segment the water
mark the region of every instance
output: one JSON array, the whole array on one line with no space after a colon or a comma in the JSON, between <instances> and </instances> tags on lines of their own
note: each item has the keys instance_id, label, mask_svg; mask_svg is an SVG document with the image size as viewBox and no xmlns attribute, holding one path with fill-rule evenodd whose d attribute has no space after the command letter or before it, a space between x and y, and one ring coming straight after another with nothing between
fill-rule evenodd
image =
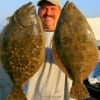
<instances>
[{"instance_id":1,"label":"water","mask_svg":"<svg viewBox=\"0 0 100 100\"><path fill-rule=\"evenodd\" d=\"M97 77L98 75L100 79L100 48L98 51L98 55L99 57L98 62L95 69L95 72L97 72L96 74L98 74ZM100 40L97 40L96 42L97 46L100 46ZM97 70L98 71L96 71L96 70Z\"/></svg>"},{"instance_id":2,"label":"water","mask_svg":"<svg viewBox=\"0 0 100 100\"><path fill-rule=\"evenodd\" d=\"M98 50L99 59L97 64L95 68L91 73L89 76L89 81L93 82L91 81L93 81L94 83L95 77L100 84L100 50ZM97 46L100 46L100 40L97 40L96 42Z\"/></svg>"},{"instance_id":3,"label":"water","mask_svg":"<svg viewBox=\"0 0 100 100\"><path fill-rule=\"evenodd\" d=\"M99 45L100 47L100 40L98 40L96 42L98 47Z\"/></svg>"},{"instance_id":4,"label":"water","mask_svg":"<svg viewBox=\"0 0 100 100\"><path fill-rule=\"evenodd\" d=\"M97 46L100 46L100 40L97 40L96 42ZM100 62L100 50L98 50L99 60Z\"/></svg>"}]
</instances>

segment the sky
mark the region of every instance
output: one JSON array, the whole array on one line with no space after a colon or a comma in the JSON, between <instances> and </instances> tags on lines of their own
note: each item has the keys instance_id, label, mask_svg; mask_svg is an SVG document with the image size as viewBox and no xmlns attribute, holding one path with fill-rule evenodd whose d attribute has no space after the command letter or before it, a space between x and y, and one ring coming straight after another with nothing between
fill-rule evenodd
<instances>
[{"instance_id":1,"label":"sky","mask_svg":"<svg viewBox=\"0 0 100 100\"><path fill-rule=\"evenodd\" d=\"M6 18L12 15L18 8L27 3L31 1L36 7L36 4L38 0L2 0L2 2L0 4L0 32L1 30L1 29L7 22ZM68 0L71 1L78 7L76 8L79 8L82 13L87 17L89 18L100 17L100 0ZM67 0L60 0L61 2L62 8L63 6Z\"/></svg>"}]
</instances>

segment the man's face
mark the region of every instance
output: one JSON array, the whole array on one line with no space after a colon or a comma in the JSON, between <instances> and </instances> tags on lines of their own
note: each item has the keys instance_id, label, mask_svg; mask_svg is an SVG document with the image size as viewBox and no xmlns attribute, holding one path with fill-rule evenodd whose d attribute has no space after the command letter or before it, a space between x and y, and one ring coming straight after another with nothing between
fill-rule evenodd
<instances>
[{"instance_id":1,"label":"man's face","mask_svg":"<svg viewBox=\"0 0 100 100\"><path fill-rule=\"evenodd\" d=\"M43 3L43 5L41 5L38 11L38 15L39 15L41 19L43 24L44 30L55 30L56 25L61 11L60 7L49 3L48 2L44 2L46 3Z\"/></svg>"}]
</instances>

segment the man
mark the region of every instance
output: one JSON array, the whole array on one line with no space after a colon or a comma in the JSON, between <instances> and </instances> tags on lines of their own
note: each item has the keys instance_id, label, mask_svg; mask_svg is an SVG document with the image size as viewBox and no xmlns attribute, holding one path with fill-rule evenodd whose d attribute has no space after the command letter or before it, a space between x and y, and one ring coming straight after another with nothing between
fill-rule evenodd
<instances>
[{"instance_id":1,"label":"man","mask_svg":"<svg viewBox=\"0 0 100 100\"><path fill-rule=\"evenodd\" d=\"M65 75L54 62L53 60L52 51L52 39L54 32L56 28L56 25L60 15L61 9L60 1L58 0L40 0L37 5L39 6L38 10L38 14L41 19L41 20L43 24L44 31L46 38L45 51L45 58L44 63L35 75L29 80L27 84L24 88L24 91L27 96L28 100L67 100L67 98L63 96L68 94L66 93L65 95Z\"/></svg>"}]
</instances>

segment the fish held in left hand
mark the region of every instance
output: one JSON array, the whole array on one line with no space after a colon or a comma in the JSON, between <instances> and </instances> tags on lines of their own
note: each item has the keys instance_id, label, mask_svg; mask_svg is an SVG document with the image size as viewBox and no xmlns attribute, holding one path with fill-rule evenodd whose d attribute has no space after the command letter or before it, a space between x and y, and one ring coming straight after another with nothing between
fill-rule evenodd
<instances>
[{"instance_id":1,"label":"fish held in left hand","mask_svg":"<svg viewBox=\"0 0 100 100\"><path fill-rule=\"evenodd\" d=\"M70 77L73 81L72 87L70 92L70 96L79 100L81 100L84 98L89 96L89 92L88 91L83 83L83 81L90 73L95 67L98 60L98 50L96 44L96 40L93 32L85 17L84 16L78 9L74 4L74 3L67 1L63 8L61 12L61 15L58 21L56 29L54 35L53 40L53 44L52 48L53 50L53 54L55 61L58 65L60 69L64 72L65 72L66 75Z\"/></svg>"}]
</instances>

